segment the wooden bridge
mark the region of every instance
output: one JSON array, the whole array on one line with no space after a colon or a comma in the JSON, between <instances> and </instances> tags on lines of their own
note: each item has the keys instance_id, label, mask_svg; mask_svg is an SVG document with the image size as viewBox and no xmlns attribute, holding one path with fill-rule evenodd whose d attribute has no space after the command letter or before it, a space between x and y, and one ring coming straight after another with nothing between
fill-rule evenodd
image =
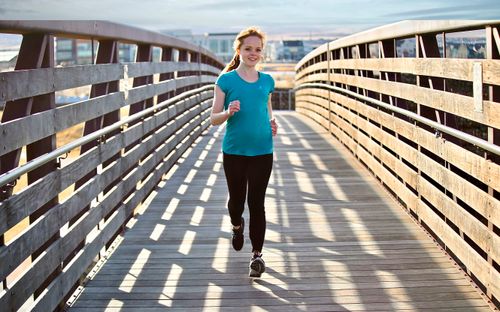
<instances>
[{"instance_id":1,"label":"wooden bridge","mask_svg":"<svg viewBox=\"0 0 500 312\"><path fill-rule=\"evenodd\" d=\"M223 65L213 54L189 43L154 33L105 22L80 22L0 21L0 32L24 34L15 70L0 73L0 95L5 104L0 125L0 235L0 311L34 310L107 311L388 311L498 311L500 246L500 168L499 163L500 113L500 21L453 22L447 21L402 22L330 42L310 53L296 67L296 110L276 113L281 132L275 140L275 162L266 200L268 227L263 254L269 269L260 279L248 279L249 240L241 253L230 249L230 225L225 206L227 198L220 151L223 128L208 127L213 84ZM56 67L54 61L54 36L98 41L95 65ZM460 31L478 31L486 38L485 59L446 58L446 38ZM87 86L91 89L89 100L56 107L55 92ZM120 63L118 49L124 43L137 48L136 63ZM83 130L82 136L62 146L59 139L67 130L79 127ZM401 57L399 47L402 41L413 43L417 55ZM154 49L160 49L160 60L152 59Z\"/></svg>"}]
</instances>

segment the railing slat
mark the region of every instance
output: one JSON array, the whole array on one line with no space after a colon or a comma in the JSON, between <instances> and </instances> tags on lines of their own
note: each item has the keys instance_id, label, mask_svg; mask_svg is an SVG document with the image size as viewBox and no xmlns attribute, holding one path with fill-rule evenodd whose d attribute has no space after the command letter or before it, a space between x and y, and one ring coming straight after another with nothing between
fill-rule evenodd
<instances>
[{"instance_id":1,"label":"railing slat","mask_svg":"<svg viewBox=\"0 0 500 312\"><path fill-rule=\"evenodd\" d=\"M5 82L0 85L0 100L7 101L35 96L52 92L109 81L123 79L123 65L119 64L99 64L97 65L85 65L61 68L44 68L29 70L20 70L0 73L0 80Z\"/></svg>"}]
</instances>

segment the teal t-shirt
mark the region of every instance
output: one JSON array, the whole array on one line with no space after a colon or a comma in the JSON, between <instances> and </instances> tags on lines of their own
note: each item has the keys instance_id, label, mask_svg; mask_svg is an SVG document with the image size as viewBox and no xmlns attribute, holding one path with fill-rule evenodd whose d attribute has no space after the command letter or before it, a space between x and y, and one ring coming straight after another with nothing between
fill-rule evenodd
<instances>
[{"instance_id":1,"label":"teal t-shirt","mask_svg":"<svg viewBox=\"0 0 500 312\"><path fill-rule=\"evenodd\" d=\"M260 72L258 80L252 83L243 80L235 70L219 75L216 83L225 94L224 109L227 109L230 102L236 100L240 100L240 110L228 119L222 147L223 152L227 154L249 156L255 156L273 153L273 140L268 109L268 102L269 94L274 91L274 80L270 75Z\"/></svg>"}]
</instances>

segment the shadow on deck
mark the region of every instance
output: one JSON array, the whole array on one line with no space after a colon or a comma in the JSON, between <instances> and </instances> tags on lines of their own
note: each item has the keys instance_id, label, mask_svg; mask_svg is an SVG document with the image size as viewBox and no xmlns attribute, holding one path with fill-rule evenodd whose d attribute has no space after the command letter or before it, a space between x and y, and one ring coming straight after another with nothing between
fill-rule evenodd
<instances>
[{"instance_id":1,"label":"shadow on deck","mask_svg":"<svg viewBox=\"0 0 500 312\"><path fill-rule=\"evenodd\" d=\"M211 127L184 156L152 195L143 212L130 222L124 237L118 240L112 254L91 277L72 306L70 311L307 311L491 311L487 304L464 275L438 246L378 185L375 180L353 157L320 127L298 113L285 112L276 114L282 131L275 141L275 161L266 201L268 228L263 252L268 269L261 279L251 280L247 275L251 248L248 234L242 252L232 251L230 243L230 225L225 206L227 196L220 149L223 130Z\"/></svg>"}]
</instances>

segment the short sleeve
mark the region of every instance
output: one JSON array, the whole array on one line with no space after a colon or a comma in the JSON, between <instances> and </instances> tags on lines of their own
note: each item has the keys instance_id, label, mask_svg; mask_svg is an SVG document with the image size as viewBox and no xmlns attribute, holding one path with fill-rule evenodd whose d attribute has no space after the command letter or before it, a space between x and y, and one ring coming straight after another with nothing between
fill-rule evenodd
<instances>
[{"instance_id":1,"label":"short sleeve","mask_svg":"<svg viewBox=\"0 0 500 312\"><path fill-rule=\"evenodd\" d=\"M270 77L270 90L269 94L270 93L274 92L275 86L275 82L272 76L268 76Z\"/></svg>"},{"instance_id":2,"label":"short sleeve","mask_svg":"<svg viewBox=\"0 0 500 312\"><path fill-rule=\"evenodd\" d=\"M223 74L219 76L216 81L215 84L220 87L221 90L225 93L227 93L228 87L227 75Z\"/></svg>"}]
</instances>

